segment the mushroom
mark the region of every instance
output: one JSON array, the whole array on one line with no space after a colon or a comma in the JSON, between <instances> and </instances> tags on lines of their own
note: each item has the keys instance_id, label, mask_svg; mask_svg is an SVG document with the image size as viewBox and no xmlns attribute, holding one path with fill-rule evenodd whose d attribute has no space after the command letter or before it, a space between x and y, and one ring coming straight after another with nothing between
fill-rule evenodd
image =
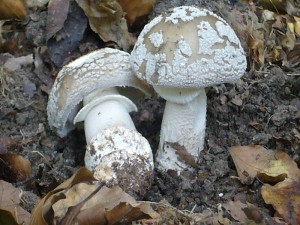
<instances>
[{"instance_id":1,"label":"mushroom","mask_svg":"<svg viewBox=\"0 0 300 225\"><path fill-rule=\"evenodd\" d=\"M134 87L149 95L149 87L143 82L138 79L134 75L129 62L129 54L119 50L107 48L103 48L83 56L63 67L57 76L49 97L47 109L49 126L61 137L65 137L74 128L74 124L84 120L84 127L87 145L85 157L85 163L86 167L94 172L94 177L111 185L118 183L124 190L137 196L142 196L150 188L153 174L153 160L151 147L146 139L141 134L136 131L134 124L129 114L132 111L137 111L136 105L127 97L120 95L116 87L125 86ZM82 101L83 107L79 109Z\"/></svg>"},{"instance_id":2,"label":"mushroom","mask_svg":"<svg viewBox=\"0 0 300 225\"><path fill-rule=\"evenodd\" d=\"M204 147L207 102L206 98L205 87L211 86L227 82L234 82L244 74L247 65L245 56L239 40L235 33L225 20L205 9L201 9L191 6L181 6L173 9L166 13L155 18L145 26L137 40L130 58L133 69L139 79L144 80L154 88L158 94L166 100L166 104L162 122L159 147L156 158L158 168L165 171L170 169L180 172L185 169L192 169L188 162L191 157L197 162L200 152Z\"/></svg>"}]
</instances>

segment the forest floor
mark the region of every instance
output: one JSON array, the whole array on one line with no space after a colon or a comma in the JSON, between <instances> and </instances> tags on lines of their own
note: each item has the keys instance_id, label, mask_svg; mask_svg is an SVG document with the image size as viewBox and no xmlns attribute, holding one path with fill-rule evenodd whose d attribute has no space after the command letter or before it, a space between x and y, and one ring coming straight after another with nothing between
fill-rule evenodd
<instances>
[{"instance_id":1,"label":"forest floor","mask_svg":"<svg viewBox=\"0 0 300 225\"><path fill-rule=\"evenodd\" d=\"M229 153L229 148L233 146L242 146L259 145L272 150L280 150L288 154L299 167L300 163L300 123L299 74L287 69L280 64L266 63L258 69L253 69L251 62L245 75L234 84L226 84L206 89L208 102L205 141L205 147L200 156L198 169L192 173L188 173L182 176L171 173L163 173L156 170L152 187L143 200L153 202L159 202L164 199L173 206L180 210L187 210L194 213L200 213L208 209L214 212L219 212L223 204L240 196L269 215L274 216L274 209L265 203L261 195L262 182L258 179L247 185L240 182L235 165ZM49 128L46 109L49 90L62 64L77 58L85 52L105 46L90 29L84 33L76 49L66 57L62 56L63 62L53 63L52 57L48 55L44 36L47 16L47 7L30 12L31 19L24 22L9 22L7 26L13 31L2 34L4 42L1 47L0 64L0 141L0 151L18 154L29 160L32 170L32 177L25 182L17 182L9 176L15 176L2 171L2 179L12 183L24 191L26 198L25 209L30 212L39 199L75 173L79 168L84 166L85 138L83 130L77 129L64 138L60 138ZM131 114L137 129L149 141L154 152L158 148L160 126L163 114L165 101L160 98L155 99L145 98L140 101L138 105L139 112ZM179 1L173 0L157 3L150 17L154 17L168 8L184 4L191 4L207 7L219 14L221 13L211 1ZM32 62L30 57L20 63L20 68L13 68L6 65L8 59L15 59L22 56L35 56ZM227 7L235 7L236 2L228 2ZM228 218L233 221L232 217L227 213ZM49 45L55 45L50 40ZM19 63L14 61L14 66Z\"/></svg>"}]
</instances>

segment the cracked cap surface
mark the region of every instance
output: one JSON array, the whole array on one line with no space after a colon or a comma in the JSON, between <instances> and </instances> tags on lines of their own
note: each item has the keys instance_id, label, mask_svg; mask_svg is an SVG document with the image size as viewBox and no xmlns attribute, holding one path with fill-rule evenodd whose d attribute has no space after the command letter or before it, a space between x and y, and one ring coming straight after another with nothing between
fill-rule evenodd
<instances>
[{"instance_id":1,"label":"cracked cap surface","mask_svg":"<svg viewBox=\"0 0 300 225\"><path fill-rule=\"evenodd\" d=\"M108 48L104 48L92 52L79 58L63 67L57 76L50 94L47 107L48 121L51 128L61 137L66 136L68 132L74 128L73 120L79 109L79 105L83 98L96 90L106 88L121 86L130 86L139 89L145 93L149 93L149 87L135 77L129 62L129 54L119 50Z\"/></svg>"},{"instance_id":2,"label":"cracked cap surface","mask_svg":"<svg viewBox=\"0 0 300 225\"><path fill-rule=\"evenodd\" d=\"M243 49L239 40L235 33L225 20L207 10L189 6L184 6L175 8L163 15L158 16L145 26L137 40L136 44L131 54L131 62L134 70L139 78L145 80L153 86L162 87L193 88L205 87L227 82L233 82L242 76L246 69L247 64Z\"/></svg>"}]
</instances>

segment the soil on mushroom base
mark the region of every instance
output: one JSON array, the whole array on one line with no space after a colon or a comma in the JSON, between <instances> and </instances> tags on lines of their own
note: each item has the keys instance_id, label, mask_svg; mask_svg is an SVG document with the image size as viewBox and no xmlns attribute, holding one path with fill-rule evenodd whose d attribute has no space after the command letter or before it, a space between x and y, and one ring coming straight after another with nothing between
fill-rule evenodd
<instances>
[{"instance_id":1,"label":"soil on mushroom base","mask_svg":"<svg viewBox=\"0 0 300 225\"><path fill-rule=\"evenodd\" d=\"M153 185L145 200L157 202L164 198L177 208L190 210L194 208L194 212L199 212L208 208L215 209L218 203L224 202L239 193L246 193L248 201L264 206L259 193L260 184L257 180L250 186L242 185L238 180L234 178L237 174L229 155L228 148L235 145L242 145L259 144L271 149L280 149L286 152L296 161L299 167L300 160L299 140L293 135L292 130L299 127L299 115L295 115L300 109L299 90L296 85L300 78L289 76L278 67L272 67L265 73L248 74L235 84L229 84L207 89L208 103L207 116L206 145L204 150L201 154L199 171L193 174L187 173L180 177L170 173L156 173ZM83 130L78 129L63 139L58 138L48 127L46 115L47 94L40 89L44 82L28 67L11 73L5 72L1 73L0 124L0 131L1 137L11 137L16 143L10 151L20 154L28 158L32 165L34 178L35 188L15 184L28 191L27 209L31 210L36 200L35 195L43 196L57 185L72 175L83 163L85 140ZM157 148L159 137L160 125L163 113L164 103L162 99L147 99L139 103L139 112L132 115L137 128L150 142L153 149Z\"/></svg>"}]
</instances>

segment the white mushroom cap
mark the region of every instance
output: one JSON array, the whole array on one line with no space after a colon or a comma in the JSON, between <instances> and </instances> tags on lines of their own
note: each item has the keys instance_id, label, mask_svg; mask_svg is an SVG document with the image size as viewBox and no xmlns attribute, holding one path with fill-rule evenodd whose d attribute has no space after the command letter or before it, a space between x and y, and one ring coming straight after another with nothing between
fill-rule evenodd
<instances>
[{"instance_id":1,"label":"white mushroom cap","mask_svg":"<svg viewBox=\"0 0 300 225\"><path fill-rule=\"evenodd\" d=\"M107 183L115 184L117 183L128 191L134 191L139 196L143 196L151 186L153 171L153 160L151 147L146 139L139 133L135 130L120 126L105 128L91 140L87 147L85 158L86 167L94 172L94 177L99 180L105 181Z\"/></svg>"},{"instance_id":2,"label":"white mushroom cap","mask_svg":"<svg viewBox=\"0 0 300 225\"><path fill-rule=\"evenodd\" d=\"M241 43L233 30L226 21L208 10L198 8L191 6L183 6L175 8L163 15L158 16L145 26L140 35L131 54L131 61L133 69L139 78L145 80L155 88L159 94L161 89L165 87L178 89L179 88L190 88L189 93L193 93L194 97L197 96L196 89L227 82L232 82L238 79L244 74L246 67L246 58ZM168 98L169 93L162 93Z\"/></svg>"},{"instance_id":3,"label":"white mushroom cap","mask_svg":"<svg viewBox=\"0 0 300 225\"><path fill-rule=\"evenodd\" d=\"M139 89L145 93L150 93L148 88L145 84L135 77L131 68L129 61L129 54L119 50L108 48L103 48L83 56L63 67L56 79L50 94L47 108L48 116L48 121L51 128L56 131L58 135L62 137L67 135L68 132L74 128L73 120L79 108L79 104L83 99L86 96L98 89L104 89L119 86L130 86Z\"/></svg>"}]
</instances>

